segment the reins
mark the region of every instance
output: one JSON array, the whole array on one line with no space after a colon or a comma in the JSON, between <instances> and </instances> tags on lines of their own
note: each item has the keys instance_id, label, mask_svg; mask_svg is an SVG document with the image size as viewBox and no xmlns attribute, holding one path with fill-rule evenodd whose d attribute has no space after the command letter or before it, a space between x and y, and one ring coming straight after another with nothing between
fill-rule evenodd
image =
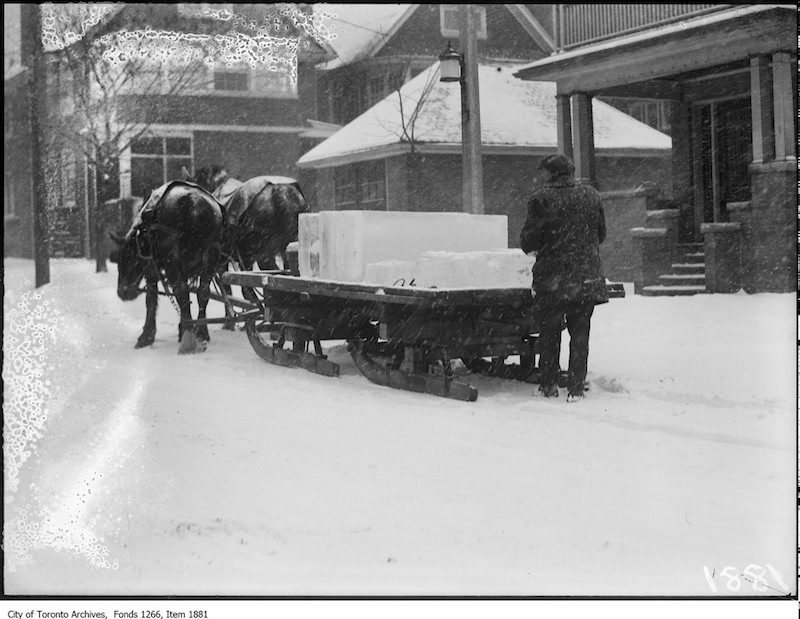
<instances>
[{"instance_id":1,"label":"reins","mask_svg":"<svg viewBox=\"0 0 800 619\"><path fill-rule=\"evenodd\" d=\"M179 317L180 317L180 309L175 298L175 294L172 289L168 284L156 260L155 253L155 245L150 234L150 228L155 227L177 232L173 229L160 224L152 223L146 231L140 228L137 231L135 239L138 257L151 263L162 285L166 294ZM143 234L147 234L151 249L150 255L146 255L142 252L139 237ZM143 291L146 292L146 287Z\"/></svg>"},{"instance_id":2,"label":"reins","mask_svg":"<svg viewBox=\"0 0 800 619\"><path fill-rule=\"evenodd\" d=\"M155 244L150 233L154 230L159 230L169 232L180 235L180 231L168 226L154 222L151 222L146 229L139 228L135 238L137 253L140 259L150 262L158 277L166 294L180 317L180 309L175 298L175 294L172 288L168 283L156 259L155 250ZM138 237L143 234L147 234L150 243L151 251L149 255L144 254L141 249L141 244ZM225 255L219 243L217 248L220 254ZM205 249L206 253L211 248L211 244ZM145 287L141 292L147 292Z\"/></svg>"}]
</instances>

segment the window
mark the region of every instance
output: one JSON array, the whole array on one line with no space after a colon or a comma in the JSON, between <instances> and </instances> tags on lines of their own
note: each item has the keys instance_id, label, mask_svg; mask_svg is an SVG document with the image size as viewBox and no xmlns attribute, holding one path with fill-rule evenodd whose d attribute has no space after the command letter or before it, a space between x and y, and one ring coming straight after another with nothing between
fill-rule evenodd
<instances>
[{"instance_id":1,"label":"window","mask_svg":"<svg viewBox=\"0 0 800 619\"><path fill-rule=\"evenodd\" d=\"M260 65L255 69L248 67L224 70L223 69L215 70L213 74L212 90L221 94L232 95L260 96L284 98L297 98L297 84L286 71L275 71Z\"/></svg>"},{"instance_id":2,"label":"window","mask_svg":"<svg viewBox=\"0 0 800 619\"><path fill-rule=\"evenodd\" d=\"M16 209L15 190L13 178L10 173L6 172L4 175L4 218L8 219L16 217Z\"/></svg>"},{"instance_id":3,"label":"window","mask_svg":"<svg viewBox=\"0 0 800 619\"><path fill-rule=\"evenodd\" d=\"M440 30L442 35L446 37L459 37L460 33L460 5L452 5L440 4ZM477 36L480 39L487 39L486 12L485 7L467 5L472 7L475 12L475 17L478 23Z\"/></svg>"},{"instance_id":4,"label":"window","mask_svg":"<svg viewBox=\"0 0 800 619\"><path fill-rule=\"evenodd\" d=\"M333 116L332 122L339 124L345 124L351 121L361 113L359 106L359 90L353 87L349 87L343 82L334 82L332 90Z\"/></svg>"},{"instance_id":5,"label":"window","mask_svg":"<svg viewBox=\"0 0 800 619\"><path fill-rule=\"evenodd\" d=\"M215 71L214 76L214 89L226 91L245 91L249 90L249 77L247 72L227 72Z\"/></svg>"},{"instance_id":6,"label":"window","mask_svg":"<svg viewBox=\"0 0 800 619\"><path fill-rule=\"evenodd\" d=\"M385 69L382 73L362 78L359 82L363 90L361 100L362 104L360 110L362 113L382 100L395 91L400 89L406 80L406 76L405 71L401 69L397 70Z\"/></svg>"},{"instance_id":7,"label":"window","mask_svg":"<svg viewBox=\"0 0 800 619\"><path fill-rule=\"evenodd\" d=\"M385 166L383 160L361 164L358 169L360 185L359 200L363 208L385 208Z\"/></svg>"},{"instance_id":8,"label":"window","mask_svg":"<svg viewBox=\"0 0 800 619\"><path fill-rule=\"evenodd\" d=\"M638 120L660 131L669 131L670 127L669 118L669 114L666 103L662 101L640 101L629 105L628 110L629 114Z\"/></svg>"},{"instance_id":9,"label":"window","mask_svg":"<svg viewBox=\"0 0 800 619\"><path fill-rule=\"evenodd\" d=\"M358 208L357 203L357 194L356 192L357 184L354 166L344 166L335 170L335 210L341 210L354 209Z\"/></svg>"},{"instance_id":10,"label":"window","mask_svg":"<svg viewBox=\"0 0 800 619\"><path fill-rule=\"evenodd\" d=\"M150 136L144 136L132 141L130 148L131 152L131 190L133 195L146 198L153 189L171 180L178 180L183 178L182 170L183 166L191 173L193 169L193 146L191 137L177 136L162 137Z\"/></svg>"},{"instance_id":11,"label":"window","mask_svg":"<svg viewBox=\"0 0 800 619\"><path fill-rule=\"evenodd\" d=\"M294 98L298 97L296 80L292 80L291 76L285 72L281 71L273 71L260 65L257 69L250 69L251 83L250 91L258 95L263 95L275 97L285 97Z\"/></svg>"},{"instance_id":12,"label":"window","mask_svg":"<svg viewBox=\"0 0 800 619\"><path fill-rule=\"evenodd\" d=\"M385 164L383 160L375 161L339 167L335 171L335 210L357 209L372 210L385 210L386 206Z\"/></svg>"},{"instance_id":13,"label":"window","mask_svg":"<svg viewBox=\"0 0 800 619\"><path fill-rule=\"evenodd\" d=\"M371 107L375 104L383 99L388 93L386 83L386 76L383 75L370 78L367 83L367 99L368 101L367 108Z\"/></svg>"}]
</instances>

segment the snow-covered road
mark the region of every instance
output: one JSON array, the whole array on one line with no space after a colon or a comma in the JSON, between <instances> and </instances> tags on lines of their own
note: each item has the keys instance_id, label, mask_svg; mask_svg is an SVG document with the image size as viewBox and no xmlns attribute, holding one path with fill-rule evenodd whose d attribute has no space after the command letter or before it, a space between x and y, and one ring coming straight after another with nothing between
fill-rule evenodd
<instances>
[{"instance_id":1,"label":"snow-covered road","mask_svg":"<svg viewBox=\"0 0 800 619\"><path fill-rule=\"evenodd\" d=\"M96 275L89 260L53 260L52 283L33 293L33 262L5 259L5 588L7 594L136 595L778 595L795 591L796 367L794 294L706 295L687 298L645 298L631 295L598 308L593 323L589 396L578 405L532 398L530 384L470 376L481 392L477 402L466 403L379 387L360 376L341 342L327 351L341 366L341 377L332 378L266 364L255 356L243 333L212 330L212 343L203 355L177 356L177 317L169 303L161 302L156 343L151 349L132 349L144 318L144 299L124 304L115 295L116 271Z\"/></svg>"}]
</instances>

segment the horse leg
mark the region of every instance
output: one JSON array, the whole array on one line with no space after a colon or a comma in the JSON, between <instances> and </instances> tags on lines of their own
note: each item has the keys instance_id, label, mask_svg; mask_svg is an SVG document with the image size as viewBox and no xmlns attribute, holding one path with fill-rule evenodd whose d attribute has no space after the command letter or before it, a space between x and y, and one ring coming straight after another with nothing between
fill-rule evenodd
<instances>
[{"instance_id":1,"label":"horse leg","mask_svg":"<svg viewBox=\"0 0 800 619\"><path fill-rule=\"evenodd\" d=\"M201 275L197 291L198 309L198 320L204 320L206 317L206 310L210 297L210 285L212 276L206 274ZM199 339L208 342L210 338L207 325L203 324L197 326L196 332Z\"/></svg>"},{"instance_id":2,"label":"horse leg","mask_svg":"<svg viewBox=\"0 0 800 619\"><path fill-rule=\"evenodd\" d=\"M142 332L136 342L135 348L142 348L153 344L156 332L156 316L158 301L158 280L146 279L146 295L145 299L146 305L146 320Z\"/></svg>"},{"instance_id":3,"label":"horse leg","mask_svg":"<svg viewBox=\"0 0 800 619\"><path fill-rule=\"evenodd\" d=\"M220 289L224 300L225 316L228 320L224 323L222 329L225 330L235 330L235 322L233 319L234 313L231 304L227 299L232 295L232 288L230 285L222 283L220 275L228 270L229 266L227 262L222 270L218 273L217 284Z\"/></svg>"},{"instance_id":4,"label":"horse leg","mask_svg":"<svg viewBox=\"0 0 800 619\"><path fill-rule=\"evenodd\" d=\"M250 254L240 251L240 266L243 271L251 271L255 263L255 259ZM257 304L259 303L258 297L252 287L248 287L242 286L242 293L245 299Z\"/></svg>"},{"instance_id":5,"label":"horse leg","mask_svg":"<svg viewBox=\"0 0 800 619\"><path fill-rule=\"evenodd\" d=\"M180 343L185 331L190 331L195 334L195 328L186 326L187 322L191 320L191 309L188 283L183 279L178 285L173 287L173 289L180 313L179 332L178 338Z\"/></svg>"}]
</instances>

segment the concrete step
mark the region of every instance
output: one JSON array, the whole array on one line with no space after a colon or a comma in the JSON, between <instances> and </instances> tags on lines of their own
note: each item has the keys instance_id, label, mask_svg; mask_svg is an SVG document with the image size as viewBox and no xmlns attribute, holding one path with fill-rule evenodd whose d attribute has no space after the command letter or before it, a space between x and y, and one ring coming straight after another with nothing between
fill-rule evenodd
<instances>
[{"instance_id":1,"label":"concrete step","mask_svg":"<svg viewBox=\"0 0 800 619\"><path fill-rule=\"evenodd\" d=\"M672 270L681 273L704 273L705 269L705 264L701 262L695 262L693 263L676 263L671 265Z\"/></svg>"},{"instance_id":2,"label":"concrete step","mask_svg":"<svg viewBox=\"0 0 800 619\"><path fill-rule=\"evenodd\" d=\"M642 289L642 296L688 296L707 293L705 286L697 285L656 285L652 286L647 286Z\"/></svg>"},{"instance_id":3,"label":"concrete step","mask_svg":"<svg viewBox=\"0 0 800 619\"><path fill-rule=\"evenodd\" d=\"M686 273L688 274L669 274L661 275L658 279L665 285L700 285L705 286L705 273L697 274Z\"/></svg>"},{"instance_id":4,"label":"concrete step","mask_svg":"<svg viewBox=\"0 0 800 619\"><path fill-rule=\"evenodd\" d=\"M684 259L688 262L695 263L704 263L705 259L705 255L704 252L696 252L692 253L688 253L684 255Z\"/></svg>"}]
</instances>

